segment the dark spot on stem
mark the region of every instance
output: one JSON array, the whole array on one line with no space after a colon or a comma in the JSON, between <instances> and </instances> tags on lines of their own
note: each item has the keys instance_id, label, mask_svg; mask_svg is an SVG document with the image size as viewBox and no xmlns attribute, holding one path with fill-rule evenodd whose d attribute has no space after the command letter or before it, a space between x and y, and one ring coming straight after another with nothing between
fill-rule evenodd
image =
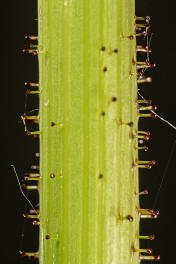
<instances>
[{"instance_id":1,"label":"dark spot on stem","mask_svg":"<svg viewBox=\"0 0 176 264\"><path fill-rule=\"evenodd\" d=\"M133 127L134 123L132 122L130 122L129 121L128 126Z\"/></svg>"},{"instance_id":2,"label":"dark spot on stem","mask_svg":"<svg viewBox=\"0 0 176 264\"><path fill-rule=\"evenodd\" d=\"M52 127L56 125L55 122L51 122L50 124Z\"/></svg>"},{"instance_id":3,"label":"dark spot on stem","mask_svg":"<svg viewBox=\"0 0 176 264\"><path fill-rule=\"evenodd\" d=\"M132 36L131 34L129 37L130 40L133 40L134 38L133 34Z\"/></svg>"},{"instance_id":4,"label":"dark spot on stem","mask_svg":"<svg viewBox=\"0 0 176 264\"><path fill-rule=\"evenodd\" d=\"M102 179L103 178L103 174L99 174L99 179Z\"/></svg>"},{"instance_id":5,"label":"dark spot on stem","mask_svg":"<svg viewBox=\"0 0 176 264\"><path fill-rule=\"evenodd\" d=\"M103 46L102 45L101 51L105 51L107 49Z\"/></svg>"},{"instance_id":6,"label":"dark spot on stem","mask_svg":"<svg viewBox=\"0 0 176 264\"><path fill-rule=\"evenodd\" d=\"M55 174L50 174L50 178L55 178Z\"/></svg>"},{"instance_id":7,"label":"dark spot on stem","mask_svg":"<svg viewBox=\"0 0 176 264\"><path fill-rule=\"evenodd\" d=\"M51 238L48 234L47 236L46 234L45 239L47 239L47 240Z\"/></svg>"},{"instance_id":8,"label":"dark spot on stem","mask_svg":"<svg viewBox=\"0 0 176 264\"><path fill-rule=\"evenodd\" d=\"M112 101L115 102L117 101L117 97L112 97Z\"/></svg>"},{"instance_id":9,"label":"dark spot on stem","mask_svg":"<svg viewBox=\"0 0 176 264\"><path fill-rule=\"evenodd\" d=\"M114 53L118 53L118 49L114 49Z\"/></svg>"},{"instance_id":10,"label":"dark spot on stem","mask_svg":"<svg viewBox=\"0 0 176 264\"><path fill-rule=\"evenodd\" d=\"M101 115L104 116L105 116L105 112L102 112Z\"/></svg>"},{"instance_id":11,"label":"dark spot on stem","mask_svg":"<svg viewBox=\"0 0 176 264\"><path fill-rule=\"evenodd\" d=\"M103 72L106 72L108 70L107 67L103 67Z\"/></svg>"},{"instance_id":12,"label":"dark spot on stem","mask_svg":"<svg viewBox=\"0 0 176 264\"><path fill-rule=\"evenodd\" d=\"M128 221L129 220L131 222L133 222L133 217L131 215L127 215L126 217Z\"/></svg>"}]
</instances>

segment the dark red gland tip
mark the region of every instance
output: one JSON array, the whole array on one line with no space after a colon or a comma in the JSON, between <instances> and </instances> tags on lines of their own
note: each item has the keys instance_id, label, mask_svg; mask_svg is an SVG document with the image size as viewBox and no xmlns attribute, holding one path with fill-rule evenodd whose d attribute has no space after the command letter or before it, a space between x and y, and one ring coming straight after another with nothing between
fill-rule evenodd
<instances>
[{"instance_id":1,"label":"dark red gland tip","mask_svg":"<svg viewBox=\"0 0 176 264\"><path fill-rule=\"evenodd\" d=\"M144 190L143 192L144 194L148 194L148 190Z\"/></svg>"},{"instance_id":2,"label":"dark red gland tip","mask_svg":"<svg viewBox=\"0 0 176 264\"><path fill-rule=\"evenodd\" d=\"M147 45L144 47L147 51L147 52L151 53L151 51Z\"/></svg>"},{"instance_id":3,"label":"dark red gland tip","mask_svg":"<svg viewBox=\"0 0 176 264\"><path fill-rule=\"evenodd\" d=\"M151 66L151 63L148 61L146 61L146 65Z\"/></svg>"},{"instance_id":4,"label":"dark red gland tip","mask_svg":"<svg viewBox=\"0 0 176 264\"><path fill-rule=\"evenodd\" d=\"M34 170L38 170L38 166L34 165L31 165L31 169Z\"/></svg>"},{"instance_id":5,"label":"dark red gland tip","mask_svg":"<svg viewBox=\"0 0 176 264\"><path fill-rule=\"evenodd\" d=\"M147 210L151 213L154 213L154 210L152 209Z\"/></svg>"},{"instance_id":6,"label":"dark red gland tip","mask_svg":"<svg viewBox=\"0 0 176 264\"><path fill-rule=\"evenodd\" d=\"M150 136L150 131L145 131L146 133L146 135Z\"/></svg>"},{"instance_id":7,"label":"dark red gland tip","mask_svg":"<svg viewBox=\"0 0 176 264\"><path fill-rule=\"evenodd\" d=\"M23 83L26 85L24 86L31 87L31 84L28 82Z\"/></svg>"},{"instance_id":8,"label":"dark red gland tip","mask_svg":"<svg viewBox=\"0 0 176 264\"><path fill-rule=\"evenodd\" d=\"M25 256L25 252L24 252L20 250L19 253L21 257L24 257Z\"/></svg>"},{"instance_id":9,"label":"dark red gland tip","mask_svg":"<svg viewBox=\"0 0 176 264\"><path fill-rule=\"evenodd\" d=\"M33 135L34 139L39 139L39 135L35 134L37 135Z\"/></svg>"},{"instance_id":10,"label":"dark red gland tip","mask_svg":"<svg viewBox=\"0 0 176 264\"><path fill-rule=\"evenodd\" d=\"M146 142L147 141L150 139L150 135L146 135L145 138Z\"/></svg>"},{"instance_id":11,"label":"dark red gland tip","mask_svg":"<svg viewBox=\"0 0 176 264\"><path fill-rule=\"evenodd\" d=\"M152 167L153 166L149 164L147 165L146 166L147 169L151 169Z\"/></svg>"},{"instance_id":12,"label":"dark red gland tip","mask_svg":"<svg viewBox=\"0 0 176 264\"><path fill-rule=\"evenodd\" d=\"M152 118L156 118L157 115L154 113L152 113L151 116Z\"/></svg>"},{"instance_id":13,"label":"dark red gland tip","mask_svg":"<svg viewBox=\"0 0 176 264\"><path fill-rule=\"evenodd\" d=\"M27 181L28 179L27 175L26 177L25 175L23 178L23 181Z\"/></svg>"},{"instance_id":14,"label":"dark red gland tip","mask_svg":"<svg viewBox=\"0 0 176 264\"><path fill-rule=\"evenodd\" d=\"M136 31L142 31L142 28L140 27L136 27Z\"/></svg>"},{"instance_id":15,"label":"dark red gland tip","mask_svg":"<svg viewBox=\"0 0 176 264\"><path fill-rule=\"evenodd\" d=\"M33 56L38 55L38 52L37 51L33 51L32 54Z\"/></svg>"},{"instance_id":16,"label":"dark red gland tip","mask_svg":"<svg viewBox=\"0 0 176 264\"><path fill-rule=\"evenodd\" d=\"M151 160L151 164L154 165L156 165L156 160Z\"/></svg>"},{"instance_id":17,"label":"dark red gland tip","mask_svg":"<svg viewBox=\"0 0 176 264\"><path fill-rule=\"evenodd\" d=\"M151 63L148 61L146 61L146 65L153 67L156 67L156 64L155 63Z\"/></svg>"},{"instance_id":18,"label":"dark red gland tip","mask_svg":"<svg viewBox=\"0 0 176 264\"><path fill-rule=\"evenodd\" d=\"M28 217L25 215L27 214L22 213L24 214L22 214L24 218Z\"/></svg>"},{"instance_id":19,"label":"dark red gland tip","mask_svg":"<svg viewBox=\"0 0 176 264\"><path fill-rule=\"evenodd\" d=\"M139 77L140 76L144 76L144 72L138 72Z\"/></svg>"},{"instance_id":20,"label":"dark red gland tip","mask_svg":"<svg viewBox=\"0 0 176 264\"><path fill-rule=\"evenodd\" d=\"M153 250L150 248L148 248L147 251L149 254L152 254Z\"/></svg>"},{"instance_id":21,"label":"dark red gland tip","mask_svg":"<svg viewBox=\"0 0 176 264\"><path fill-rule=\"evenodd\" d=\"M160 255L156 255L155 257L154 255L155 260L160 260Z\"/></svg>"},{"instance_id":22,"label":"dark red gland tip","mask_svg":"<svg viewBox=\"0 0 176 264\"><path fill-rule=\"evenodd\" d=\"M31 133L27 131L25 132L26 136L29 136L30 134Z\"/></svg>"},{"instance_id":23,"label":"dark red gland tip","mask_svg":"<svg viewBox=\"0 0 176 264\"><path fill-rule=\"evenodd\" d=\"M155 239L155 235L154 234L149 236L150 240L154 240Z\"/></svg>"},{"instance_id":24,"label":"dark red gland tip","mask_svg":"<svg viewBox=\"0 0 176 264\"><path fill-rule=\"evenodd\" d=\"M159 214L159 210L157 210L153 212L154 214L158 216Z\"/></svg>"},{"instance_id":25,"label":"dark red gland tip","mask_svg":"<svg viewBox=\"0 0 176 264\"><path fill-rule=\"evenodd\" d=\"M48 234L47 236L46 234L45 239L47 239L47 240L51 238Z\"/></svg>"},{"instance_id":26,"label":"dark red gland tip","mask_svg":"<svg viewBox=\"0 0 176 264\"><path fill-rule=\"evenodd\" d=\"M30 94L30 90L28 88L26 91L26 95Z\"/></svg>"},{"instance_id":27,"label":"dark red gland tip","mask_svg":"<svg viewBox=\"0 0 176 264\"><path fill-rule=\"evenodd\" d=\"M158 217L157 216L156 214L152 214L152 218L154 219Z\"/></svg>"},{"instance_id":28,"label":"dark red gland tip","mask_svg":"<svg viewBox=\"0 0 176 264\"><path fill-rule=\"evenodd\" d=\"M26 49L24 49L21 51L25 54L28 54L30 52Z\"/></svg>"},{"instance_id":29,"label":"dark red gland tip","mask_svg":"<svg viewBox=\"0 0 176 264\"><path fill-rule=\"evenodd\" d=\"M153 105L152 108L153 110L157 110L157 106L155 105Z\"/></svg>"},{"instance_id":30,"label":"dark red gland tip","mask_svg":"<svg viewBox=\"0 0 176 264\"><path fill-rule=\"evenodd\" d=\"M146 17L145 21L146 19L146 23L149 23L151 19L150 16L146 16Z\"/></svg>"},{"instance_id":31,"label":"dark red gland tip","mask_svg":"<svg viewBox=\"0 0 176 264\"><path fill-rule=\"evenodd\" d=\"M34 226L38 225L38 221L37 220L33 220L32 223Z\"/></svg>"},{"instance_id":32,"label":"dark red gland tip","mask_svg":"<svg viewBox=\"0 0 176 264\"><path fill-rule=\"evenodd\" d=\"M148 146L144 146L144 150L147 151L148 151Z\"/></svg>"}]
</instances>

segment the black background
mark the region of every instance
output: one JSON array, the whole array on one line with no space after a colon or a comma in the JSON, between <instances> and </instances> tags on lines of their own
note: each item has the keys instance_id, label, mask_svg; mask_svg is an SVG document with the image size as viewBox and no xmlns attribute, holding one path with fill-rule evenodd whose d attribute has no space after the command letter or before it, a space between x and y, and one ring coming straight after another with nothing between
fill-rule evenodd
<instances>
[{"instance_id":1,"label":"black background","mask_svg":"<svg viewBox=\"0 0 176 264\"><path fill-rule=\"evenodd\" d=\"M21 51L27 44L23 37L27 34L37 34L37 1L12 0L3 2L1 6L0 32L1 71L0 79L1 85L0 91L1 99L0 109L1 119L1 183L0 201L1 213L1 243L4 245L1 248L1 260L7 264L14 263L27 263L27 261L21 261L18 255L19 249L26 250L37 250L37 245L38 227L34 227L29 223L25 223L22 214L26 209L24 200L19 190L18 184L10 164L14 164L20 177L24 172L29 171L31 164L37 164L38 160L34 157L34 153L38 150L38 141L30 137L25 137L23 125L20 120L20 115L24 113L25 92L24 81L38 81L38 65L37 58L32 56L24 56ZM148 171L142 170L140 173L140 190L149 189L149 195L141 198L141 207L152 208L160 183L164 174L165 175L155 208L160 210L160 217L155 220L143 220L141 223L141 234L156 234L156 241L143 242L141 247L150 247L154 249L154 253L161 255L160 263L170 263L174 261L175 247L175 237L176 233L175 226L175 183L176 171L175 167L176 151L175 137L176 131L172 128L157 118L153 119L146 118L140 121L140 129L151 130L151 138L148 144L149 148L148 152L140 153L140 159L156 159L157 164L152 170ZM152 38L151 47L152 51L151 58L151 62L156 62L157 66L155 69L148 70L146 75L152 76L153 82L150 84L140 86L140 91L146 99L150 98L158 107L157 113L176 125L175 116L175 99L176 81L175 64L176 60L175 43L175 24L174 1L170 1L136 0L136 15L142 16L147 15L151 15L151 25L150 32L154 33ZM31 96L34 98L28 101L28 111L38 107L38 102L35 96ZM34 197L29 194L32 202L36 203L37 197ZM26 234L22 242L22 234Z\"/></svg>"}]
</instances>

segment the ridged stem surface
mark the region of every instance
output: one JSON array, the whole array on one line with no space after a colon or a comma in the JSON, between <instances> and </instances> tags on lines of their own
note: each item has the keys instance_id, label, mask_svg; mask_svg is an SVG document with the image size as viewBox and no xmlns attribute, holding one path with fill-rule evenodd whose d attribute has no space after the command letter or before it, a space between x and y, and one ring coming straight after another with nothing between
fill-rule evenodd
<instances>
[{"instance_id":1,"label":"ridged stem surface","mask_svg":"<svg viewBox=\"0 0 176 264\"><path fill-rule=\"evenodd\" d=\"M138 191L138 173L137 168L133 169L132 164L137 160L137 141L135 137L138 121L136 103L137 93L136 76L129 76L131 72L137 73L132 62L136 55L136 40L121 37L121 35L127 36L135 33L134 20L134 0L38 0L39 39L40 49L47 52L39 54L40 92L40 175L40 264L121 264L138 263L138 253L133 253L132 247L138 247L139 218L136 208L138 204L138 196L134 194ZM124 218L130 214L134 219L133 223ZM128 122L133 122L134 126L129 126ZM50 239L45 239L46 235L50 235ZM57 124L52 127L51 122ZM52 173L55 177L51 178Z\"/></svg>"}]
</instances>

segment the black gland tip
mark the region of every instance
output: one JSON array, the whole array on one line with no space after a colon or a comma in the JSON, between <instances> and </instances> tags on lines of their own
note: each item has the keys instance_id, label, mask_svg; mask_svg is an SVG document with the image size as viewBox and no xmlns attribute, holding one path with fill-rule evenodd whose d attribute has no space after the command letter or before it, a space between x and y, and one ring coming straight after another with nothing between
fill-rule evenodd
<instances>
[{"instance_id":1,"label":"black gland tip","mask_svg":"<svg viewBox=\"0 0 176 264\"><path fill-rule=\"evenodd\" d=\"M102 112L101 115L104 116L105 116L105 112Z\"/></svg>"},{"instance_id":2,"label":"black gland tip","mask_svg":"<svg viewBox=\"0 0 176 264\"><path fill-rule=\"evenodd\" d=\"M107 67L103 67L103 72L106 72L108 70Z\"/></svg>"},{"instance_id":3,"label":"black gland tip","mask_svg":"<svg viewBox=\"0 0 176 264\"><path fill-rule=\"evenodd\" d=\"M112 101L115 102L117 101L117 97L112 97Z\"/></svg>"},{"instance_id":4,"label":"black gland tip","mask_svg":"<svg viewBox=\"0 0 176 264\"><path fill-rule=\"evenodd\" d=\"M114 49L114 53L118 53L118 49Z\"/></svg>"},{"instance_id":5,"label":"black gland tip","mask_svg":"<svg viewBox=\"0 0 176 264\"><path fill-rule=\"evenodd\" d=\"M127 215L126 217L128 221L129 220L131 222L133 222L133 217L131 215Z\"/></svg>"},{"instance_id":6,"label":"black gland tip","mask_svg":"<svg viewBox=\"0 0 176 264\"><path fill-rule=\"evenodd\" d=\"M26 35L25 38L26 40L30 40L30 37Z\"/></svg>"},{"instance_id":7,"label":"black gland tip","mask_svg":"<svg viewBox=\"0 0 176 264\"><path fill-rule=\"evenodd\" d=\"M45 238L47 240L51 238L49 235L46 235Z\"/></svg>"},{"instance_id":8,"label":"black gland tip","mask_svg":"<svg viewBox=\"0 0 176 264\"><path fill-rule=\"evenodd\" d=\"M102 45L101 51L105 51L107 49L103 46Z\"/></svg>"},{"instance_id":9,"label":"black gland tip","mask_svg":"<svg viewBox=\"0 0 176 264\"><path fill-rule=\"evenodd\" d=\"M103 178L103 174L99 174L99 179L102 179Z\"/></svg>"},{"instance_id":10,"label":"black gland tip","mask_svg":"<svg viewBox=\"0 0 176 264\"><path fill-rule=\"evenodd\" d=\"M50 178L55 178L55 174L50 174Z\"/></svg>"}]
</instances>

